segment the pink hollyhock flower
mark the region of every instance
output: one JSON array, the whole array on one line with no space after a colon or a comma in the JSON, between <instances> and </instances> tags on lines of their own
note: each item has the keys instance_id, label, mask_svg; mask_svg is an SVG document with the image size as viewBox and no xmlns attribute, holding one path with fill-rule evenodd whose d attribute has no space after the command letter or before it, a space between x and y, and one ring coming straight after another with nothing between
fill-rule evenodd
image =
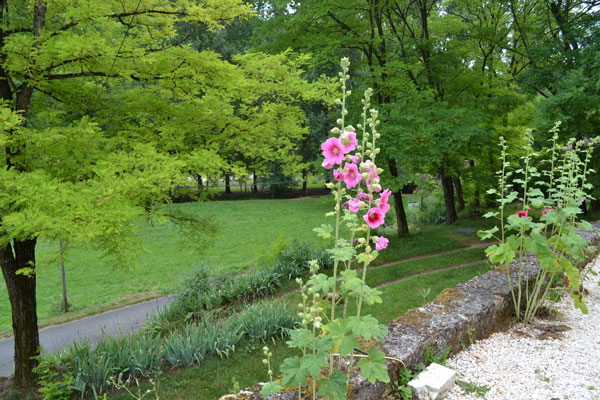
<instances>
[{"instance_id":1,"label":"pink hollyhock flower","mask_svg":"<svg viewBox=\"0 0 600 400\"><path fill-rule=\"evenodd\" d=\"M528 215L527 211L520 211L516 212L516 216L517 215L520 217L528 217Z\"/></svg>"},{"instance_id":2,"label":"pink hollyhock flower","mask_svg":"<svg viewBox=\"0 0 600 400\"><path fill-rule=\"evenodd\" d=\"M333 171L333 175L335 180L337 181L341 181L344 180L345 175L344 174L342 171L336 169L336 170Z\"/></svg>"},{"instance_id":3,"label":"pink hollyhock flower","mask_svg":"<svg viewBox=\"0 0 600 400\"><path fill-rule=\"evenodd\" d=\"M376 208L371 208L364 217L363 217L366 223L373 229L377 228L378 227L384 223L384 219L385 215L384 214L380 209Z\"/></svg>"},{"instance_id":4,"label":"pink hollyhock flower","mask_svg":"<svg viewBox=\"0 0 600 400\"><path fill-rule=\"evenodd\" d=\"M351 189L358 185L362 178L362 177L357 168L356 164L350 163L345 163L344 169L348 170L343 179L346 184L348 189Z\"/></svg>"},{"instance_id":5,"label":"pink hollyhock flower","mask_svg":"<svg viewBox=\"0 0 600 400\"><path fill-rule=\"evenodd\" d=\"M325 159L322 163L322 167L325 169L329 169L333 168L335 164L334 163L329 161L330 160Z\"/></svg>"},{"instance_id":6,"label":"pink hollyhock flower","mask_svg":"<svg viewBox=\"0 0 600 400\"><path fill-rule=\"evenodd\" d=\"M372 195L368 193L366 193L361 190L358 194L358 198L363 201L368 202L372 200Z\"/></svg>"},{"instance_id":7,"label":"pink hollyhock flower","mask_svg":"<svg viewBox=\"0 0 600 400\"><path fill-rule=\"evenodd\" d=\"M390 206L388 203L388 200L392 192L388 189L387 189L382 192L380 199L378 201L378 208L385 213L389 210Z\"/></svg>"},{"instance_id":8,"label":"pink hollyhock flower","mask_svg":"<svg viewBox=\"0 0 600 400\"><path fill-rule=\"evenodd\" d=\"M387 238L383 237L378 237L378 238L376 242L376 250L378 250L379 251L384 249L387 248L389 241Z\"/></svg>"},{"instance_id":9,"label":"pink hollyhock flower","mask_svg":"<svg viewBox=\"0 0 600 400\"><path fill-rule=\"evenodd\" d=\"M374 191L377 192L381 191L381 187L372 187L372 180L375 179L379 180L379 177L377 171L377 167L373 164L372 168L368 168L368 177L366 181L367 187L370 191Z\"/></svg>"},{"instance_id":10,"label":"pink hollyhock flower","mask_svg":"<svg viewBox=\"0 0 600 400\"><path fill-rule=\"evenodd\" d=\"M352 155L349 156L349 157L352 163L357 164L357 166L360 162L360 158Z\"/></svg>"},{"instance_id":11,"label":"pink hollyhock flower","mask_svg":"<svg viewBox=\"0 0 600 400\"><path fill-rule=\"evenodd\" d=\"M356 132L352 131L344 131L340 137L341 139L341 143L343 144L344 148L344 153L348 153L356 149L357 145L358 145L358 141L356 137Z\"/></svg>"},{"instance_id":12,"label":"pink hollyhock flower","mask_svg":"<svg viewBox=\"0 0 600 400\"><path fill-rule=\"evenodd\" d=\"M360 200L356 198L353 199L348 201L347 203L348 205L348 209L353 213L357 213L360 208Z\"/></svg>"},{"instance_id":13,"label":"pink hollyhock flower","mask_svg":"<svg viewBox=\"0 0 600 400\"><path fill-rule=\"evenodd\" d=\"M542 210L541 214L544 215L545 215L549 212L554 211L554 209L550 208Z\"/></svg>"},{"instance_id":14,"label":"pink hollyhock flower","mask_svg":"<svg viewBox=\"0 0 600 400\"><path fill-rule=\"evenodd\" d=\"M321 148L323 151L323 155L328 163L341 164L344 160L344 147L339 139L334 137L331 137L324 142L321 146Z\"/></svg>"}]
</instances>

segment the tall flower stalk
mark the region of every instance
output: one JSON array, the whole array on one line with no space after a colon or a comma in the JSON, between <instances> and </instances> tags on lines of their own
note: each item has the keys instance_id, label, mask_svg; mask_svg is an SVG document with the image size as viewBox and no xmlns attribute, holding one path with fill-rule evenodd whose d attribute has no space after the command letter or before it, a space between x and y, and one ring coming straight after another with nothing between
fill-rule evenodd
<instances>
[{"instance_id":1,"label":"tall flower stalk","mask_svg":"<svg viewBox=\"0 0 600 400\"><path fill-rule=\"evenodd\" d=\"M509 266L516 257L518 265L518 283L516 288L512 286L510 266L506 269L517 318L531 322L547 297L554 278L560 275L574 301L576 307L587 313L583 295L579 290L581 274L576 264L583 259L586 243L576 232L576 228L591 230L591 224L576 218L581 212L580 205L591 196L585 193L592 187L587 182L587 176L591 171L588 166L594 146L600 143L600 138L571 141L561 147L558 143L559 122L552 128L551 149L542 152L542 156L550 155L549 162L543 159L541 169L531 164L539 154L532 152L532 132L527 132L528 145L525 156L521 158L524 167L515 171L516 177L512 181L521 186L520 211L505 218L505 206L518 198L518 192L512 191L507 194L507 178L512 174L506 170L510 165L507 161L506 142L500 138L502 169L499 173L499 192L492 188L488 193L498 195L499 211L487 213L484 217L497 217L501 227L479 232L481 239L495 238L500 242L487 248L486 252L492 263ZM524 265L531 254L540 264L530 286L530 265ZM524 296L522 286L523 271L527 271ZM540 216L535 219L538 210Z\"/></svg>"},{"instance_id":2,"label":"tall flower stalk","mask_svg":"<svg viewBox=\"0 0 600 400\"><path fill-rule=\"evenodd\" d=\"M354 365L354 351L360 347L360 339L382 341L388 330L373 317L361 314L363 305L381 303L380 292L366 285L367 267L388 244L387 238L373 234L373 230L381 226L390 207L388 200L391 193L388 189L382 192L379 175L382 171L375 164L376 155L381 151L376 146L378 118L377 110L370 109L371 88L366 91L363 103L362 123L358 125L362 136L359 142L355 128L347 123L346 100L351 93L347 88L350 64L348 59L342 59L340 77L342 96L336 102L341 108L341 114L336 127L331 130L332 135L322 144L323 168L330 170L334 181L327 184L335 199L334 210L326 215L335 218L335 226L324 224L314 230L318 236L332 242L332 247L328 250L333 260L333 276L328 276L319 272L319 266L316 261L311 261L310 270L311 274L306 282L299 280L302 292L302 302L298 306L302 326L290 332L289 347L300 349L301 355L285 359L280 369L283 375L280 383L268 383L261 392L265 396L283 387L297 387L299 398L302 394L302 389L310 381L308 390L314 399L318 395L328 399L346 399L352 369L359 368L363 377L374 383L378 380L388 382L389 378L385 364L385 353L375 349L368 350L368 356L361 356L359 362ZM356 305L356 315L346 315L350 304ZM349 238L342 237L341 228L345 224L350 233ZM336 311L343 298L343 309L341 318ZM355 267L361 265L362 269L360 278ZM341 362L345 357L349 362Z\"/></svg>"}]
</instances>

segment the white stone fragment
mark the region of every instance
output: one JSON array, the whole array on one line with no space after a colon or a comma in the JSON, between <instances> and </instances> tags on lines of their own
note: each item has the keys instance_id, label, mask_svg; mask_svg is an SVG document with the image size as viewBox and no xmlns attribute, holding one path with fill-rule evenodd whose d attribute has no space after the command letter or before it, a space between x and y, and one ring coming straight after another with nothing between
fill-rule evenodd
<instances>
[{"instance_id":1,"label":"white stone fragment","mask_svg":"<svg viewBox=\"0 0 600 400\"><path fill-rule=\"evenodd\" d=\"M418 400L438 400L443 399L453 386L455 382L456 375L456 371L436 363L432 363L414 379L409 382L408 385L412 390L414 398Z\"/></svg>"}]
</instances>

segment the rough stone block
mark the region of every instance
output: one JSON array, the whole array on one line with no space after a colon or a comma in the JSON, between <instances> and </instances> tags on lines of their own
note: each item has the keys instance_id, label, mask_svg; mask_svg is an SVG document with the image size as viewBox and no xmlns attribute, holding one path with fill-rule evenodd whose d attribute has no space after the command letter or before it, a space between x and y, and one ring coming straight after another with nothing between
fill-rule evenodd
<instances>
[{"instance_id":1,"label":"rough stone block","mask_svg":"<svg viewBox=\"0 0 600 400\"><path fill-rule=\"evenodd\" d=\"M456 376L456 371L436 363L432 363L414 379L409 382L408 386L412 388L414 398L418 400L439 400L444 398L444 397L454 385Z\"/></svg>"}]
</instances>

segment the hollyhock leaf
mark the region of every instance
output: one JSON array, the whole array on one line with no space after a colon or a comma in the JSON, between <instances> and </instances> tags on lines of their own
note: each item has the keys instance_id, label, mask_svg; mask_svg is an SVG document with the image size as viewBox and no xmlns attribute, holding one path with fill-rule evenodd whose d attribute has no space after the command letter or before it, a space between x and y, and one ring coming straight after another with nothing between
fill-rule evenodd
<instances>
[{"instance_id":1,"label":"hollyhock leaf","mask_svg":"<svg viewBox=\"0 0 600 400\"><path fill-rule=\"evenodd\" d=\"M347 323L349 328L352 329L353 334L357 336L363 336L364 340L369 340L372 336L375 340L379 341L383 340L384 336L388 334L388 329L383 325L379 323L377 319L369 315L357 317L355 316L347 318L348 322Z\"/></svg>"},{"instance_id":2,"label":"hollyhock leaf","mask_svg":"<svg viewBox=\"0 0 600 400\"><path fill-rule=\"evenodd\" d=\"M312 332L305 328L299 328L289 332L290 340L286 341L287 345L294 348L304 348L312 345L313 337Z\"/></svg>"},{"instance_id":3,"label":"hollyhock leaf","mask_svg":"<svg viewBox=\"0 0 600 400\"><path fill-rule=\"evenodd\" d=\"M317 236L326 239L328 239L332 237L331 233L334 230L332 226L327 224L322 224L321 227L314 228L313 231L317 233Z\"/></svg>"},{"instance_id":4,"label":"hollyhock leaf","mask_svg":"<svg viewBox=\"0 0 600 400\"><path fill-rule=\"evenodd\" d=\"M362 358L357 365L360 369L363 376L365 378L372 384L375 384L377 380L386 383L390 381L390 380L385 362L385 353L376 349L370 349L368 352L369 358Z\"/></svg>"},{"instance_id":5,"label":"hollyhock leaf","mask_svg":"<svg viewBox=\"0 0 600 400\"><path fill-rule=\"evenodd\" d=\"M302 362L299 357L295 356L290 358L285 358L279 370L285 375L282 379L282 384L285 386L295 386L299 384L304 384L306 380L309 375L308 371L302 367Z\"/></svg>"},{"instance_id":6,"label":"hollyhock leaf","mask_svg":"<svg viewBox=\"0 0 600 400\"><path fill-rule=\"evenodd\" d=\"M494 226L492 229L488 230L481 230L477 232L478 237L483 240L489 239L493 237L495 233L499 231L498 227Z\"/></svg>"},{"instance_id":7,"label":"hollyhock leaf","mask_svg":"<svg viewBox=\"0 0 600 400\"><path fill-rule=\"evenodd\" d=\"M307 354L301 357L301 368L314 378L320 376L321 372L321 367L324 367L328 365L326 359L326 354L318 351L316 355L311 354Z\"/></svg>"},{"instance_id":8,"label":"hollyhock leaf","mask_svg":"<svg viewBox=\"0 0 600 400\"><path fill-rule=\"evenodd\" d=\"M282 385L277 381L273 381L275 382L270 382L265 384L261 390L260 393L263 397L268 397L269 395L277 393L283 390L283 389Z\"/></svg>"},{"instance_id":9,"label":"hollyhock leaf","mask_svg":"<svg viewBox=\"0 0 600 400\"><path fill-rule=\"evenodd\" d=\"M321 377L318 381L318 388L319 386L318 394L323 397L327 399L342 400L346 399L347 387L347 377L339 370L334 370L329 377Z\"/></svg>"},{"instance_id":10,"label":"hollyhock leaf","mask_svg":"<svg viewBox=\"0 0 600 400\"><path fill-rule=\"evenodd\" d=\"M485 214L482 216L485 218L495 217L499 217L497 216L501 213L497 212L489 212Z\"/></svg>"}]
</instances>

